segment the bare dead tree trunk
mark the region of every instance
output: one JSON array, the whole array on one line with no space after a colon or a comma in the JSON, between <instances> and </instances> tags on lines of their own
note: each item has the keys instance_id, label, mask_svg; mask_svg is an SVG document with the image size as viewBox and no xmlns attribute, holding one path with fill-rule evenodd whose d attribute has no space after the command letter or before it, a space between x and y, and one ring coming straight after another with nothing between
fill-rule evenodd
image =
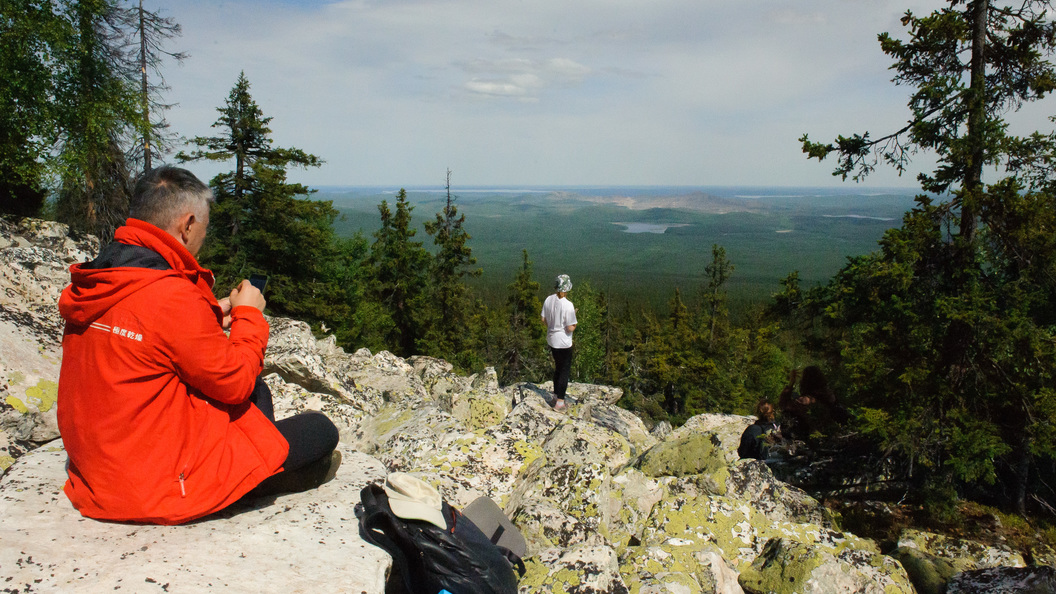
<instances>
[{"instance_id":1,"label":"bare dead tree trunk","mask_svg":"<svg viewBox=\"0 0 1056 594\"><path fill-rule=\"evenodd\" d=\"M149 130L150 116L149 106L150 105L148 79L147 76L147 39L145 17L142 0L140 0L138 10L139 20L141 87L142 98L143 120L147 130ZM144 171L148 171L152 168L149 132L144 132L143 142L144 160Z\"/></svg>"}]
</instances>

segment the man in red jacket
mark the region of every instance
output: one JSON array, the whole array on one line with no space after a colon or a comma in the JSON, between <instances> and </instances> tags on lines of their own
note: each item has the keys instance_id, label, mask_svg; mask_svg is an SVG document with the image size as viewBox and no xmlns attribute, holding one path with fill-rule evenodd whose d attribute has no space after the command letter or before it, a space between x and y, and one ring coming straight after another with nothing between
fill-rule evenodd
<instances>
[{"instance_id":1,"label":"man in red jacket","mask_svg":"<svg viewBox=\"0 0 1056 594\"><path fill-rule=\"evenodd\" d=\"M339 435L332 422L322 413L305 413L275 423L268 388L259 378L270 329L262 313L266 300L246 279L219 302L212 293L214 278L195 258L205 239L213 193L188 170L166 166L149 171L136 183L128 220L94 261L71 266L72 283L60 295L59 310L66 321L58 395L58 423L69 458L65 493L83 515L99 519L170 524L183 523L223 509L256 488L259 492L290 483L290 475L306 473L300 488L317 485L326 472Z\"/></svg>"}]
</instances>

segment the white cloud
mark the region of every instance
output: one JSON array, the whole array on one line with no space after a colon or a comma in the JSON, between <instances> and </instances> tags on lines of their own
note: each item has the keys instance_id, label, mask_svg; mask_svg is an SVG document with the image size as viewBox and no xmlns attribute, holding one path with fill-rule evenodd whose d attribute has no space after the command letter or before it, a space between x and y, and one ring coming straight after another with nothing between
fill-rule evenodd
<instances>
[{"instance_id":1,"label":"white cloud","mask_svg":"<svg viewBox=\"0 0 1056 594\"><path fill-rule=\"evenodd\" d=\"M590 73L590 69L569 59L563 58L554 58L542 60L535 60L519 58L496 60L474 59L462 65L462 69L473 77L465 83L464 88L471 93L495 97L512 97L522 99L537 100L539 94L550 87L568 87L580 84Z\"/></svg>"},{"instance_id":2,"label":"white cloud","mask_svg":"<svg viewBox=\"0 0 1056 594\"><path fill-rule=\"evenodd\" d=\"M301 147L328 160L321 169L291 175L312 185L437 183L448 165L462 184L830 184L830 165L805 161L795 140L805 131L820 140L851 132L888 129L905 121L907 89L892 86L889 59L877 48L876 33L901 30L898 20L907 7L921 13L937 3L920 0L584 0L430 0L310 2L306 0L230 0L211 2L172 0L164 10L184 26L184 37L170 46L192 54L183 67L169 70L170 99L181 104L167 115L176 130L187 136L208 134L220 106L243 69L251 82L253 95L271 121L276 145ZM912 176L902 179L880 170L872 182L911 185Z\"/></svg>"}]
</instances>

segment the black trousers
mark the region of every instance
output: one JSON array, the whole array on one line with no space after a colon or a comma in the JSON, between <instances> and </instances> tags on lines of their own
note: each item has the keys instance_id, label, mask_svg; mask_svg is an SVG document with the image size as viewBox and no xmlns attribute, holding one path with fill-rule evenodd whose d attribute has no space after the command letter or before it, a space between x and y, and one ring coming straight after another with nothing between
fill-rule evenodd
<instances>
[{"instance_id":1,"label":"black trousers","mask_svg":"<svg viewBox=\"0 0 1056 594\"><path fill-rule=\"evenodd\" d=\"M551 347L551 351L555 365L553 379L553 391L557 399L564 399L566 394L570 373L572 358L572 348L555 348Z\"/></svg>"},{"instance_id":2,"label":"black trousers","mask_svg":"<svg viewBox=\"0 0 1056 594\"><path fill-rule=\"evenodd\" d=\"M330 468L331 456L339 441L339 431L325 414L315 411L309 411L276 421L274 417L274 407L270 390L262 378L258 377L250 401L270 419L289 444L289 452L283 466L283 471L266 479L245 496L252 497L288 492L303 491L320 486Z\"/></svg>"}]
</instances>

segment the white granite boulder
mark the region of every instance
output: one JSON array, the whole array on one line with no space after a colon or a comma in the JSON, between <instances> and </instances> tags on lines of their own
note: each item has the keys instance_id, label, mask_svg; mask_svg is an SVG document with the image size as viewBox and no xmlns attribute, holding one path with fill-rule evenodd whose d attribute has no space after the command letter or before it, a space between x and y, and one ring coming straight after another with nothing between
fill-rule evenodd
<instances>
[{"instance_id":1,"label":"white granite boulder","mask_svg":"<svg viewBox=\"0 0 1056 594\"><path fill-rule=\"evenodd\" d=\"M65 478L65 453L58 441L23 456L9 470L0 484L0 582L7 591L32 592L172 591L177 592L270 592L278 590L294 592L353 592L382 593L390 559L385 552L360 540L354 508L362 488L368 483L382 480L386 472L381 462L342 446L343 459L334 479L315 490L240 503L217 514L180 527L102 522L81 517L61 491Z\"/></svg>"}]
</instances>

